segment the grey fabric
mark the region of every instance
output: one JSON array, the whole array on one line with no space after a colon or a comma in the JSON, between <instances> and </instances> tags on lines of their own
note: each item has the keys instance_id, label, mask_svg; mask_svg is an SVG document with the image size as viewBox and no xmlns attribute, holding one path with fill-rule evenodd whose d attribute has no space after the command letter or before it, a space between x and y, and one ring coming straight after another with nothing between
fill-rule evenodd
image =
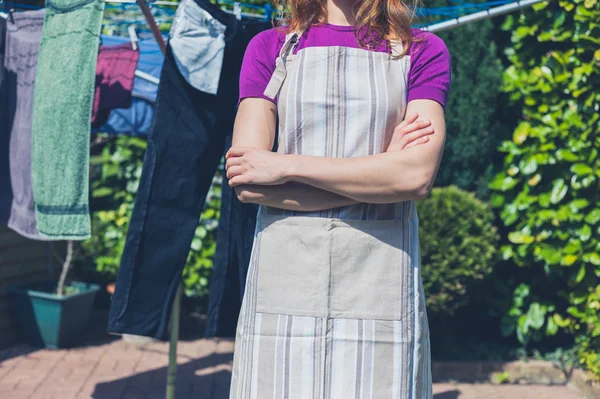
<instances>
[{"instance_id":1,"label":"grey fabric","mask_svg":"<svg viewBox=\"0 0 600 399\"><path fill-rule=\"evenodd\" d=\"M0 87L3 81L4 69L4 59L5 47L6 25L7 23L6 14L0 13Z\"/></svg>"},{"instance_id":2,"label":"grey fabric","mask_svg":"<svg viewBox=\"0 0 600 399\"><path fill-rule=\"evenodd\" d=\"M170 34L170 44L178 70L190 85L200 91L211 94L217 94L225 50L225 36L226 26L219 21L192 0L183 0L178 6Z\"/></svg>"},{"instance_id":3,"label":"grey fabric","mask_svg":"<svg viewBox=\"0 0 600 399\"><path fill-rule=\"evenodd\" d=\"M7 22L6 30L5 71L3 91L6 96L6 103L2 111L7 116L2 123L2 129L8 137L9 178L12 195L7 223L9 227L25 237L36 239L41 239L37 230L36 223L31 178L31 145L34 85L38 53L40 45L45 10L30 11L15 13Z\"/></svg>"},{"instance_id":4,"label":"grey fabric","mask_svg":"<svg viewBox=\"0 0 600 399\"><path fill-rule=\"evenodd\" d=\"M3 83L4 71L4 62L5 42L7 15L0 12L0 224L5 225L9 217L12 200L12 190L10 186L8 154L9 144L9 138L7 129L5 128L8 118L6 105L7 95L7 90Z\"/></svg>"}]
</instances>

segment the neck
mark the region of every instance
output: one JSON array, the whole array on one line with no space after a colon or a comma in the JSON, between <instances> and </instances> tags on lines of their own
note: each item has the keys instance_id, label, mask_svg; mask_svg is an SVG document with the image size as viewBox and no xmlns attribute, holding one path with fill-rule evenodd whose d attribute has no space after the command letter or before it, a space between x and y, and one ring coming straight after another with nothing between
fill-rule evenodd
<instances>
[{"instance_id":1,"label":"neck","mask_svg":"<svg viewBox=\"0 0 600 399\"><path fill-rule=\"evenodd\" d=\"M328 14L327 18L327 22L334 25L352 26L355 25L355 21L353 9L356 4L359 0L328 0L327 5L327 10Z\"/></svg>"}]
</instances>

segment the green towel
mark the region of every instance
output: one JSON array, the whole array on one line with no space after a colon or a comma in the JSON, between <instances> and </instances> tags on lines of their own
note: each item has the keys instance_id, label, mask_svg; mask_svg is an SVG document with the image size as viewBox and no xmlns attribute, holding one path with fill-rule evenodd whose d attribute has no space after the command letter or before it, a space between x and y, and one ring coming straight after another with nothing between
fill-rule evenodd
<instances>
[{"instance_id":1,"label":"green towel","mask_svg":"<svg viewBox=\"0 0 600 399\"><path fill-rule=\"evenodd\" d=\"M96 66L104 6L104 0L46 0L46 11L38 60L34 93L34 109L32 125L32 180L37 226L42 237L59 240L82 240L91 237L91 224L89 212L89 163L90 123L94 91Z\"/></svg>"}]
</instances>

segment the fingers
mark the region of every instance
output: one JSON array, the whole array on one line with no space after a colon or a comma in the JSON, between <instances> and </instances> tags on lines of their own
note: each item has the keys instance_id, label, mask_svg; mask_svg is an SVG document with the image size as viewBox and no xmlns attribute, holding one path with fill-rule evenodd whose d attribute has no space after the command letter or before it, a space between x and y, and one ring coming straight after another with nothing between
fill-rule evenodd
<instances>
[{"instance_id":1,"label":"fingers","mask_svg":"<svg viewBox=\"0 0 600 399\"><path fill-rule=\"evenodd\" d=\"M226 158L225 167L227 171L230 167L240 165L244 162L243 161L241 157L233 157L233 156L227 159Z\"/></svg>"},{"instance_id":2,"label":"fingers","mask_svg":"<svg viewBox=\"0 0 600 399\"><path fill-rule=\"evenodd\" d=\"M235 147L231 147L227 152L224 159L228 159L232 157L239 157L254 149L253 147L248 147L239 146Z\"/></svg>"},{"instance_id":3,"label":"fingers","mask_svg":"<svg viewBox=\"0 0 600 399\"><path fill-rule=\"evenodd\" d=\"M425 142L429 141L429 137L425 136L426 137L422 137L406 145L404 148L409 148L420 144L427 143Z\"/></svg>"},{"instance_id":4,"label":"fingers","mask_svg":"<svg viewBox=\"0 0 600 399\"><path fill-rule=\"evenodd\" d=\"M414 113L406 117L397 127L398 128L404 127L405 126L415 121L418 117L418 113Z\"/></svg>"},{"instance_id":5,"label":"fingers","mask_svg":"<svg viewBox=\"0 0 600 399\"><path fill-rule=\"evenodd\" d=\"M245 184L248 184L247 179L244 175L239 175L232 177L228 182L229 186L233 187Z\"/></svg>"},{"instance_id":6,"label":"fingers","mask_svg":"<svg viewBox=\"0 0 600 399\"><path fill-rule=\"evenodd\" d=\"M415 131L419 129L423 129L428 127L432 125L430 120L421 120L419 121L414 121L409 123L402 126L398 125L395 130L394 132L395 136L397 134L404 135L411 132Z\"/></svg>"},{"instance_id":7,"label":"fingers","mask_svg":"<svg viewBox=\"0 0 600 399\"><path fill-rule=\"evenodd\" d=\"M245 169L241 166L232 166L227 169L226 174L227 178L230 179L243 174L244 170Z\"/></svg>"},{"instance_id":8,"label":"fingers","mask_svg":"<svg viewBox=\"0 0 600 399\"><path fill-rule=\"evenodd\" d=\"M422 137L430 135L434 133L434 131L433 127L429 126L424 128L420 129L407 133L403 134L401 138L399 139L405 146Z\"/></svg>"}]
</instances>

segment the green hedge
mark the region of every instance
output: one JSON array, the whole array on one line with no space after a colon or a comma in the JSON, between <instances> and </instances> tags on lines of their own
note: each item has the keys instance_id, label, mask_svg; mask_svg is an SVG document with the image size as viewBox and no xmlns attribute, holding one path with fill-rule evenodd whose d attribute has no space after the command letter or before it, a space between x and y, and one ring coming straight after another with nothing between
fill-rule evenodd
<instances>
[{"instance_id":1,"label":"green hedge","mask_svg":"<svg viewBox=\"0 0 600 399\"><path fill-rule=\"evenodd\" d=\"M422 276L426 297L428 313L436 314L452 315L472 299L471 287L490 274L493 268L496 255L496 246L499 238L493 223L495 218L489 206L470 193L453 186L441 188L434 188L429 197L417 203L420 227L420 237L422 268Z\"/></svg>"},{"instance_id":2,"label":"green hedge","mask_svg":"<svg viewBox=\"0 0 600 399\"><path fill-rule=\"evenodd\" d=\"M513 306L502 322L506 334L515 334L524 345L556 334L561 328L573 334L580 349L580 359L600 377L600 324L598 319L600 282L600 113L600 3L596 0L562 1L537 3L529 12L508 17L503 28L512 32L512 46L506 50L510 65L504 73L505 90L513 102L522 107L522 120L514 132L512 140L503 142L499 150L505 153L504 170L496 175L489 187L495 191L491 202L499 209L502 220L508 230L507 241L502 248L503 258L531 271L529 280L521 282L514 291Z\"/></svg>"}]
</instances>

